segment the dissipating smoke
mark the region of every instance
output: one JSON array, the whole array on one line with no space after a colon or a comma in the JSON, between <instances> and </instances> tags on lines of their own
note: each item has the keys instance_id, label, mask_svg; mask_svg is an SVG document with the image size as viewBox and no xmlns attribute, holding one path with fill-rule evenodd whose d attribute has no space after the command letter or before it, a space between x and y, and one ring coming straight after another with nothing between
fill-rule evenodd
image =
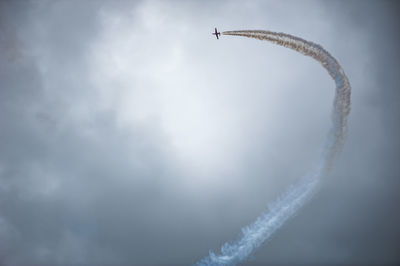
<instances>
[{"instance_id":1,"label":"dissipating smoke","mask_svg":"<svg viewBox=\"0 0 400 266\"><path fill-rule=\"evenodd\" d=\"M319 155L313 164L309 173L300 178L298 182L287 189L281 196L268 206L268 210L262 214L251 224L243 228L237 240L232 242L228 242L222 245L220 254L216 254L210 251L209 255L201 260L195 265L235 265L246 260L260 245L268 241L275 232L305 204L310 200L314 192L321 177L327 173L331 167L335 156L340 150L343 144L346 133L347 118L350 112L350 106L351 86L342 68L334 57L320 45L289 34L269 31L255 30L243 30L241 31L230 31L222 32L222 35L240 36L272 42L272 43L292 49L305 55L311 57L321 63L335 82L336 87L332 113L332 124L321 147Z\"/></svg>"}]
</instances>

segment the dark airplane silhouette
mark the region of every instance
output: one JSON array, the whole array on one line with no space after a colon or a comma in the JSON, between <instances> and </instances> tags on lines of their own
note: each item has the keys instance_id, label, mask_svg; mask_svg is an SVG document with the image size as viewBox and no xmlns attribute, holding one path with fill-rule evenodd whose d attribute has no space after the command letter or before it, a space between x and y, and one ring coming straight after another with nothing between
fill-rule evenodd
<instances>
[{"instance_id":1,"label":"dark airplane silhouette","mask_svg":"<svg viewBox=\"0 0 400 266\"><path fill-rule=\"evenodd\" d=\"M218 40L220 38L218 36L222 34L216 30L218 29L216 28L215 27L215 32L211 34L215 35Z\"/></svg>"}]
</instances>

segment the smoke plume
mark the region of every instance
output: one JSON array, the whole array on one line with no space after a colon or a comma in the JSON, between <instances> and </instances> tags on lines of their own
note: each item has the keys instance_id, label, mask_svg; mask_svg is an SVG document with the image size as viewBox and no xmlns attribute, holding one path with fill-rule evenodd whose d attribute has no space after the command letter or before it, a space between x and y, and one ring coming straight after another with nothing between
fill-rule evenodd
<instances>
[{"instance_id":1,"label":"smoke plume","mask_svg":"<svg viewBox=\"0 0 400 266\"><path fill-rule=\"evenodd\" d=\"M257 218L255 222L243 228L241 233L238 239L231 243L225 243L221 248L221 254L216 254L212 252L206 257L196 264L199 265L235 265L245 260L251 254L262 244L270 239L271 236L311 198L321 177L328 172L332 165L335 155L341 150L346 132L347 118L350 112L350 101L351 89L350 84L342 68L334 57L321 46L312 42L285 33L257 30L244 30L242 31L228 31L221 33L225 35L240 36L268 41L297 51L318 61L328 72L335 82L336 88L332 114L332 125L321 147L320 152L312 167L310 172L301 178L296 184L292 186L269 206L267 211Z\"/></svg>"}]
</instances>

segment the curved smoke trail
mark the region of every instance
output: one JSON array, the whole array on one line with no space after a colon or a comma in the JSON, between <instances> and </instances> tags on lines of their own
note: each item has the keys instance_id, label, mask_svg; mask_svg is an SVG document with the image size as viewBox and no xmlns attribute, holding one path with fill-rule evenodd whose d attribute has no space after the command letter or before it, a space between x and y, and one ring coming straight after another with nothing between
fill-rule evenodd
<instances>
[{"instance_id":1,"label":"curved smoke trail","mask_svg":"<svg viewBox=\"0 0 400 266\"><path fill-rule=\"evenodd\" d=\"M332 126L327 135L324 143L321 148L321 152L314 164L311 171L300 179L296 184L291 187L272 204L269 206L268 211L256 219L256 221L242 229L239 239L232 243L225 243L221 248L221 254L219 255L210 252L209 256L201 260L197 265L235 265L243 261L263 243L270 239L271 236L310 199L321 176L328 171L335 155L340 149L343 143L346 130L347 118L350 111L350 99L351 89L350 84L342 68L334 57L321 46L312 42L287 34L268 31L254 30L246 30L242 31L229 31L221 33L224 35L240 36L268 41L294 50L311 57L320 62L334 80L336 85L336 91L333 105L332 118Z\"/></svg>"}]
</instances>

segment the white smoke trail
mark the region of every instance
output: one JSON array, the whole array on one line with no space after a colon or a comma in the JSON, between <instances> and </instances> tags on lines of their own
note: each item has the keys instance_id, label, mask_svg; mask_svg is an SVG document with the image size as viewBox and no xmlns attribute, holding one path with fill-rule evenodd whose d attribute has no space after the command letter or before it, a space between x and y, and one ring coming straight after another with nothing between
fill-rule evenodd
<instances>
[{"instance_id":1,"label":"white smoke trail","mask_svg":"<svg viewBox=\"0 0 400 266\"><path fill-rule=\"evenodd\" d=\"M270 239L273 234L308 201L311 197L321 176L327 172L330 168L335 155L340 149L343 143L346 131L347 117L350 111L350 99L351 89L350 84L343 70L335 58L320 45L305 40L288 34L268 31L254 30L252 31L230 31L221 33L224 35L242 36L271 42L295 50L320 62L334 80L336 85L336 91L333 105L332 118L332 126L321 148L321 152L312 169L308 174L300 179L295 185L291 187L269 207L267 212L258 217L255 222L243 228L239 239L232 243L225 243L221 248L221 254L219 255L210 252L209 256L201 260L197 265L235 265L243 261L263 243Z\"/></svg>"}]
</instances>

